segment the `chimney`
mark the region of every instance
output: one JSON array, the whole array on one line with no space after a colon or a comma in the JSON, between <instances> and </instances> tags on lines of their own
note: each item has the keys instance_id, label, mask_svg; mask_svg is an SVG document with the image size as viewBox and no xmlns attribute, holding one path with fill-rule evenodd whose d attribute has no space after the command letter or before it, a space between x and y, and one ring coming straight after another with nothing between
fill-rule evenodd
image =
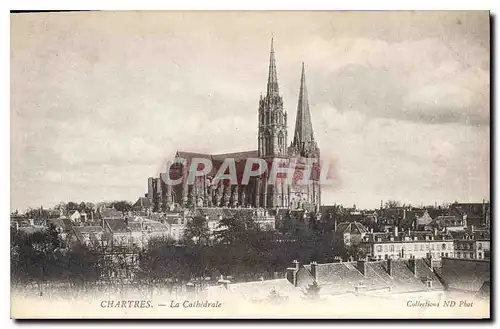
<instances>
[{"instance_id":1,"label":"chimney","mask_svg":"<svg viewBox=\"0 0 500 329\"><path fill-rule=\"evenodd\" d=\"M432 253L428 253L426 258L428 266L432 269L433 265L432 267Z\"/></svg>"},{"instance_id":2,"label":"chimney","mask_svg":"<svg viewBox=\"0 0 500 329\"><path fill-rule=\"evenodd\" d=\"M299 268L300 263L296 260L295 259L292 263L292 267L287 268L287 272L286 276L287 280L291 283L292 283L296 288L298 283L297 280L297 275Z\"/></svg>"},{"instance_id":3,"label":"chimney","mask_svg":"<svg viewBox=\"0 0 500 329\"><path fill-rule=\"evenodd\" d=\"M310 265L311 265L311 273L315 281L316 279L317 281L317 267L318 265L316 261L312 261Z\"/></svg>"},{"instance_id":4,"label":"chimney","mask_svg":"<svg viewBox=\"0 0 500 329\"><path fill-rule=\"evenodd\" d=\"M417 275L416 263L415 256L412 256L409 260L409 265L410 269L415 276Z\"/></svg>"},{"instance_id":5,"label":"chimney","mask_svg":"<svg viewBox=\"0 0 500 329\"><path fill-rule=\"evenodd\" d=\"M392 260L393 259L389 258L387 260L387 272L389 276L392 276Z\"/></svg>"},{"instance_id":6,"label":"chimney","mask_svg":"<svg viewBox=\"0 0 500 329\"><path fill-rule=\"evenodd\" d=\"M358 270L362 273L361 274L365 276L366 272L366 261L365 259L361 259L357 261L357 266Z\"/></svg>"}]
</instances>

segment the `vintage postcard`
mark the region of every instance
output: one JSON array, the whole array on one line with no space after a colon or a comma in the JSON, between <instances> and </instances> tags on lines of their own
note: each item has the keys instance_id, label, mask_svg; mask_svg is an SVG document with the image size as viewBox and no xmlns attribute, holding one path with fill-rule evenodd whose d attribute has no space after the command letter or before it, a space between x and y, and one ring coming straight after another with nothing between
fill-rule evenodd
<instances>
[{"instance_id":1,"label":"vintage postcard","mask_svg":"<svg viewBox=\"0 0 500 329\"><path fill-rule=\"evenodd\" d=\"M490 113L490 13L486 11L253 11L241 12L193 11L11 12L11 211L10 218L11 318L95 318L194 319L198 318L457 319L489 319L491 294Z\"/></svg>"}]
</instances>

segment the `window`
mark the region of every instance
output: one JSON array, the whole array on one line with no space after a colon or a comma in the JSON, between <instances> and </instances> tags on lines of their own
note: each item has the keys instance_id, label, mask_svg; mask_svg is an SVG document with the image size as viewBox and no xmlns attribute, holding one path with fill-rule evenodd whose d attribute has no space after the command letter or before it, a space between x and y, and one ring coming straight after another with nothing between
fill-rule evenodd
<instances>
[{"instance_id":1,"label":"window","mask_svg":"<svg viewBox=\"0 0 500 329\"><path fill-rule=\"evenodd\" d=\"M448 253L445 253L445 256L448 257Z\"/></svg>"},{"instance_id":2,"label":"window","mask_svg":"<svg viewBox=\"0 0 500 329\"><path fill-rule=\"evenodd\" d=\"M444 252L441 252L441 257L444 257Z\"/></svg>"},{"instance_id":3,"label":"window","mask_svg":"<svg viewBox=\"0 0 500 329\"><path fill-rule=\"evenodd\" d=\"M385 254L385 258L387 261L388 257L388 254Z\"/></svg>"},{"instance_id":4,"label":"window","mask_svg":"<svg viewBox=\"0 0 500 329\"><path fill-rule=\"evenodd\" d=\"M431 250L435 250L435 247L433 243L431 246Z\"/></svg>"},{"instance_id":5,"label":"window","mask_svg":"<svg viewBox=\"0 0 500 329\"><path fill-rule=\"evenodd\" d=\"M461 253L459 252L457 252L457 258L460 258L461 257Z\"/></svg>"},{"instance_id":6,"label":"window","mask_svg":"<svg viewBox=\"0 0 500 329\"><path fill-rule=\"evenodd\" d=\"M482 259L482 254L480 251L478 254L478 258L481 259Z\"/></svg>"},{"instance_id":7,"label":"window","mask_svg":"<svg viewBox=\"0 0 500 329\"><path fill-rule=\"evenodd\" d=\"M390 245L390 251L393 252L394 252L394 245Z\"/></svg>"},{"instance_id":8,"label":"window","mask_svg":"<svg viewBox=\"0 0 500 329\"><path fill-rule=\"evenodd\" d=\"M482 250L482 243L478 243L478 250Z\"/></svg>"},{"instance_id":9,"label":"window","mask_svg":"<svg viewBox=\"0 0 500 329\"><path fill-rule=\"evenodd\" d=\"M446 250L446 244L443 243L442 246L442 250Z\"/></svg>"},{"instance_id":10,"label":"window","mask_svg":"<svg viewBox=\"0 0 500 329\"><path fill-rule=\"evenodd\" d=\"M472 252L470 252L470 258L473 259L474 257L474 253Z\"/></svg>"},{"instance_id":11,"label":"window","mask_svg":"<svg viewBox=\"0 0 500 329\"><path fill-rule=\"evenodd\" d=\"M386 245L384 245L384 251L387 252L388 250L388 246Z\"/></svg>"},{"instance_id":12,"label":"window","mask_svg":"<svg viewBox=\"0 0 500 329\"><path fill-rule=\"evenodd\" d=\"M377 245L377 252L381 252L382 250L382 246L381 245Z\"/></svg>"},{"instance_id":13,"label":"window","mask_svg":"<svg viewBox=\"0 0 500 329\"><path fill-rule=\"evenodd\" d=\"M429 250L430 248L430 246L428 245L426 245L426 250Z\"/></svg>"},{"instance_id":14,"label":"window","mask_svg":"<svg viewBox=\"0 0 500 329\"><path fill-rule=\"evenodd\" d=\"M424 246L422 243L420 246L420 251L423 251L424 250Z\"/></svg>"}]
</instances>

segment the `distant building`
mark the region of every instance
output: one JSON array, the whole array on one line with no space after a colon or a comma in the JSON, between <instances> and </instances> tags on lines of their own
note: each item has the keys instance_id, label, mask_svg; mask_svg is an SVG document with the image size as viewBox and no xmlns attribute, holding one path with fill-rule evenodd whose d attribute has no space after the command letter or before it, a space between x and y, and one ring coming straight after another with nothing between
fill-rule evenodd
<instances>
[{"instance_id":1,"label":"distant building","mask_svg":"<svg viewBox=\"0 0 500 329\"><path fill-rule=\"evenodd\" d=\"M408 259L412 257L419 259L431 257L437 261L443 257L453 257L454 253L454 239L450 234L442 232L420 231L411 231L398 233L397 231L389 233L370 233L365 236L362 245L368 253L369 257L380 260L392 258L393 259Z\"/></svg>"},{"instance_id":2,"label":"distant building","mask_svg":"<svg viewBox=\"0 0 500 329\"><path fill-rule=\"evenodd\" d=\"M284 177L278 177L275 182L270 182L270 176L265 174L258 177L251 177L247 185L240 180L234 184L214 183L214 178L226 159L234 159L237 176L241 178L248 159L264 159L270 166L274 163L287 168L297 158L294 178L305 176L311 167L307 162L311 159L320 160L320 150L314 137L306 85L304 64L302 67L299 96L294 134L289 145L287 141L288 135L287 113L283 106L283 99L279 90L273 41L271 47L267 87L267 93L261 96L258 102L256 149L234 153L212 154L178 151L174 159L183 159L187 162L184 165L178 162L170 168L169 175L174 179L181 179L182 183L174 186L165 183L161 176L148 178L147 196L155 212L165 211L172 204L178 204L185 208L198 207L249 207L274 209L278 208L293 209L306 209L310 211L317 211L321 202L321 187L319 183L319 175L310 175L311 183L307 186L294 183L288 185ZM203 177L198 177L193 184L188 184L187 180L189 167L195 158L208 159L212 164L212 170Z\"/></svg>"},{"instance_id":3,"label":"distant building","mask_svg":"<svg viewBox=\"0 0 500 329\"><path fill-rule=\"evenodd\" d=\"M466 216L463 218L456 216L438 216L428 224L424 225L424 229L429 230L433 230L435 227L439 230L444 230L448 232L451 231L462 231L467 229L467 223Z\"/></svg>"},{"instance_id":4,"label":"distant building","mask_svg":"<svg viewBox=\"0 0 500 329\"><path fill-rule=\"evenodd\" d=\"M344 222L339 224L338 223L335 233L335 239L338 241L342 241L344 246L348 247L360 244L365 236L369 233L367 228L362 225L361 223L357 222Z\"/></svg>"},{"instance_id":5,"label":"distant building","mask_svg":"<svg viewBox=\"0 0 500 329\"><path fill-rule=\"evenodd\" d=\"M490 260L491 256L490 235L488 231L483 230L479 231L456 232L454 235L454 247L455 251L454 258L471 259L479 259Z\"/></svg>"},{"instance_id":6,"label":"distant building","mask_svg":"<svg viewBox=\"0 0 500 329\"><path fill-rule=\"evenodd\" d=\"M490 228L490 215L491 217L490 208L490 203L483 200L483 202L479 203L460 203L456 202L450 205L450 210L451 214L458 216L467 220L468 225L471 225L477 228L482 227Z\"/></svg>"}]
</instances>

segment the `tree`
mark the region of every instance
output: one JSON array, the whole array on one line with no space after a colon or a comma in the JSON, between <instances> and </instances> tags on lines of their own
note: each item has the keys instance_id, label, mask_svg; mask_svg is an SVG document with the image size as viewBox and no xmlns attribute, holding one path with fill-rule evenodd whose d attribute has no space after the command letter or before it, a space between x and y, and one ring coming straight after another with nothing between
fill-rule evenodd
<instances>
[{"instance_id":1,"label":"tree","mask_svg":"<svg viewBox=\"0 0 500 329\"><path fill-rule=\"evenodd\" d=\"M367 254L368 254L366 249L361 247L358 245L351 245L345 249L343 257L345 259L349 259L351 256L354 260L358 260L366 258Z\"/></svg>"},{"instance_id":2,"label":"tree","mask_svg":"<svg viewBox=\"0 0 500 329\"><path fill-rule=\"evenodd\" d=\"M225 244L232 244L234 243L248 241L248 238L254 233L259 230L258 226L255 222L253 218L252 213L246 212L238 212L230 217L223 218L219 223L218 230L214 235L217 242Z\"/></svg>"},{"instance_id":3,"label":"tree","mask_svg":"<svg viewBox=\"0 0 500 329\"><path fill-rule=\"evenodd\" d=\"M127 212L132 210L132 206L131 202L123 200L121 201L116 201L111 204L111 206L115 208L118 211L123 212Z\"/></svg>"},{"instance_id":4,"label":"tree","mask_svg":"<svg viewBox=\"0 0 500 329\"><path fill-rule=\"evenodd\" d=\"M306 289L304 293L305 297L305 299L311 300L315 300L319 299L320 295L320 292L321 288L318 284L316 280L314 280L312 284L309 285Z\"/></svg>"},{"instance_id":5,"label":"tree","mask_svg":"<svg viewBox=\"0 0 500 329\"><path fill-rule=\"evenodd\" d=\"M401 206L401 203L399 201L391 200L387 200L389 201L385 202L385 208L396 208Z\"/></svg>"},{"instance_id":6,"label":"tree","mask_svg":"<svg viewBox=\"0 0 500 329\"><path fill-rule=\"evenodd\" d=\"M187 243L194 243L199 245L203 245L208 243L210 239L210 231L208 225L208 223L206 219L202 217L195 217L187 223L184 233L184 238Z\"/></svg>"}]
</instances>

